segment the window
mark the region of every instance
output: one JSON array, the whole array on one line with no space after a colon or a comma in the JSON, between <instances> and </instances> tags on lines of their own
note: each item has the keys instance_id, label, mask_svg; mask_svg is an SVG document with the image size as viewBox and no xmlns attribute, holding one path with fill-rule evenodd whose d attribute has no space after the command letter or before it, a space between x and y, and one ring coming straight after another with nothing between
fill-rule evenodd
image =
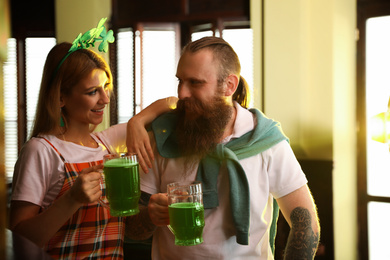
<instances>
[{"instance_id":1,"label":"window","mask_svg":"<svg viewBox=\"0 0 390 260\"><path fill-rule=\"evenodd\" d=\"M373 260L378 259L390 259L390 253L387 248L388 244L388 240L383 238L383 234L388 234L390 231L390 225L388 221L390 214L390 203L378 202L373 201L368 203L368 221L369 245L369 259Z\"/></svg>"},{"instance_id":2,"label":"window","mask_svg":"<svg viewBox=\"0 0 390 260\"><path fill-rule=\"evenodd\" d=\"M26 98L27 130L26 135L28 139L30 136L32 125L35 118L36 108L39 94L40 86L44 64L46 60L48 53L51 49L56 43L56 38L26 38L25 44L26 48L26 53L25 51L26 59Z\"/></svg>"},{"instance_id":3,"label":"window","mask_svg":"<svg viewBox=\"0 0 390 260\"><path fill-rule=\"evenodd\" d=\"M390 28L390 16L371 18L367 20L366 33L367 31L366 48L366 94L367 138L367 193L374 196L385 196L390 197L390 190L387 185L390 181L390 155L388 145L372 140L372 135L373 131L371 122L372 117L388 109L388 103L390 95L390 79L388 75L388 69L390 66L390 36L386 33Z\"/></svg>"},{"instance_id":4,"label":"window","mask_svg":"<svg viewBox=\"0 0 390 260\"><path fill-rule=\"evenodd\" d=\"M122 30L118 33L116 38L117 44L117 67L118 71L117 76L117 87L116 85L118 96L117 94L118 112L118 123L128 122L127 121L134 113L134 108L133 104L134 98L134 90L133 86L134 82L133 73L134 72L133 51L134 46L133 39L133 31L130 29L126 30Z\"/></svg>"},{"instance_id":5,"label":"window","mask_svg":"<svg viewBox=\"0 0 390 260\"><path fill-rule=\"evenodd\" d=\"M387 239L383 239L383 234L390 232L390 226L387 221L390 207L390 193L388 188L390 167L390 143L386 143L386 138L380 138L375 134L377 129L374 119L379 114L384 114L389 109L390 87L389 89L390 79L388 75L388 69L390 65L390 38L388 32L390 28L390 3L386 1L368 1L358 0L358 19L359 39L357 43L357 87L358 145L358 204L359 240L359 258L364 259L390 259L390 254L386 246Z\"/></svg>"},{"instance_id":6,"label":"window","mask_svg":"<svg viewBox=\"0 0 390 260\"><path fill-rule=\"evenodd\" d=\"M10 182L12 178L14 165L18 155L18 148L19 139L23 139L22 144L28 138L35 115L37 101L39 93L41 77L44 64L47 54L56 42L54 38L26 38L25 42L26 50L26 87L25 91L18 91L18 85L21 87L23 86L17 82L17 40L10 38L7 45L8 57L4 65L4 81L5 133L5 154L6 174L7 182ZM18 125L18 116L24 118L27 123L26 129L18 130L21 126ZM18 102L21 98L18 93L22 93L26 92L26 102ZM21 136L17 136L19 132L23 132ZM18 115L18 107L21 114Z\"/></svg>"},{"instance_id":7,"label":"window","mask_svg":"<svg viewBox=\"0 0 390 260\"><path fill-rule=\"evenodd\" d=\"M231 45L236 52L240 60L241 68L241 74L247 82L249 86L251 97L253 96L253 90L254 86L253 81L253 34L252 29L225 29L222 34L224 39ZM253 102L254 104L253 98L250 99L249 107L253 107Z\"/></svg>"},{"instance_id":8,"label":"window","mask_svg":"<svg viewBox=\"0 0 390 260\"><path fill-rule=\"evenodd\" d=\"M388 69L390 66L390 35L387 33L390 29L390 16L380 16L382 17L368 18L366 25L366 123L367 131L366 142L367 164L367 186L368 203L367 207L368 215L368 241L369 259L390 259L390 253L386 246L386 242L380 234L386 234L390 232L390 225L387 220L390 213L390 203L381 202L376 198L383 197L390 199L390 192L388 185L390 182L390 143L382 143L372 139L373 127L372 120L375 115L388 110L388 104L390 96L390 79L388 75Z\"/></svg>"},{"instance_id":9,"label":"window","mask_svg":"<svg viewBox=\"0 0 390 260\"><path fill-rule=\"evenodd\" d=\"M175 27L167 27L163 30L157 27L144 27L142 34L142 66L142 75L141 88L139 91L141 94L141 108L144 108L157 99L169 96L177 96L177 92L176 67L178 58L176 49L177 50L178 46L176 40L176 34Z\"/></svg>"},{"instance_id":10,"label":"window","mask_svg":"<svg viewBox=\"0 0 390 260\"><path fill-rule=\"evenodd\" d=\"M206 37L213 36L213 32L210 30L206 30L208 31L204 31L196 32L192 33L191 38L192 41L195 41L204 37ZM215 35L215 36L219 36L218 30Z\"/></svg>"},{"instance_id":11,"label":"window","mask_svg":"<svg viewBox=\"0 0 390 260\"><path fill-rule=\"evenodd\" d=\"M177 55L176 52L176 26L160 24L159 26L143 26L133 33L133 29L123 29L118 32L117 37L117 67L118 119L118 123L126 122L133 114L138 112L149 105L155 100L169 96L176 96L176 83L175 76Z\"/></svg>"},{"instance_id":12,"label":"window","mask_svg":"<svg viewBox=\"0 0 390 260\"><path fill-rule=\"evenodd\" d=\"M7 60L4 64L3 70L4 78L4 118L5 126L4 124L5 132L5 159L6 181L9 182L12 178L13 170L15 162L17 158L18 152L18 138L17 134L18 130L17 119L17 106L18 108L17 99L17 77L16 54L16 39L8 39L7 46Z\"/></svg>"}]
</instances>

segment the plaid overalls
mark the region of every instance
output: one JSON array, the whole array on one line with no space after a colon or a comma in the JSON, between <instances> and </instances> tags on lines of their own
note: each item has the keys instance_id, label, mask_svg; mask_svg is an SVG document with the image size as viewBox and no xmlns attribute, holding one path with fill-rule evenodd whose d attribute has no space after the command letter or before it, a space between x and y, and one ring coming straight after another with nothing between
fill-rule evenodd
<instances>
[{"instance_id":1,"label":"plaid overalls","mask_svg":"<svg viewBox=\"0 0 390 260\"><path fill-rule=\"evenodd\" d=\"M73 215L56 233L45 246L45 250L55 259L123 259L123 245L125 226L123 217L111 217L108 209L105 208L96 202L96 203L85 204L73 214ZM97 165L102 164L103 160L80 163L67 163L65 159L60 153L47 139L43 138L50 144L59 155L65 164L65 171L66 177L63 186L56 199L63 195L74 183L79 174L83 169ZM103 196L105 196L105 188L103 188Z\"/></svg>"}]
</instances>

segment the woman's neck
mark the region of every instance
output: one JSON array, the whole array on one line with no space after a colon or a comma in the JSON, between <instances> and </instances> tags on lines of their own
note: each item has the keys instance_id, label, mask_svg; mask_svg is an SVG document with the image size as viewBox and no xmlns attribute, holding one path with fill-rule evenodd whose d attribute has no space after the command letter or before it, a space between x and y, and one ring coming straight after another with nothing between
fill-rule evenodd
<instances>
[{"instance_id":1,"label":"woman's neck","mask_svg":"<svg viewBox=\"0 0 390 260\"><path fill-rule=\"evenodd\" d=\"M87 130L89 131L81 131L76 129L70 128L64 132L56 135L56 137L60 139L65 141L70 142L87 147L97 148L98 144L95 140L91 135L89 129Z\"/></svg>"}]
</instances>

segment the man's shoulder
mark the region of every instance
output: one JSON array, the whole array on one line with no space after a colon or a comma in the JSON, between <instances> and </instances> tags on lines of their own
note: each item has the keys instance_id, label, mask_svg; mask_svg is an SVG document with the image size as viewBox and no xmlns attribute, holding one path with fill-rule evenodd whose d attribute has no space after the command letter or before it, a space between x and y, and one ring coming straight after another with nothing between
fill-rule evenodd
<instances>
[{"instance_id":1,"label":"man's shoulder","mask_svg":"<svg viewBox=\"0 0 390 260\"><path fill-rule=\"evenodd\" d=\"M236 109L237 113L235 122L233 127L233 131L232 138L237 138L241 136L254 129L255 126L257 121L256 119L256 115L250 111L251 110L242 107L238 104L235 104Z\"/></svg>"}]
</instances>

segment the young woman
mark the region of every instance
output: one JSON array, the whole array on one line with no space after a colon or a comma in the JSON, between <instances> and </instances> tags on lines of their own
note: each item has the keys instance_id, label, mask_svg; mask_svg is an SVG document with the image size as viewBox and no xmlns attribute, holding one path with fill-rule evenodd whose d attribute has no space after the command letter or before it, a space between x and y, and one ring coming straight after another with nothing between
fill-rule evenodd
<instances>
[{"instance_id":1,"label":"young woman","mask_svg":"<svg viewBox=\"0 0 390 260\"><path fill-rule=\"evenodd\" d=\"M35 122L31 138L22 149L14 170L10 215L10 229L25 236L38 245L45 248L53 258L70 259L80 258L119 259L123 258L123 242L126 218L122 217L111 217L109 211L97 202L102 195L101 180L102 159L105 154L126 150L126 136L129 150L138 153L142 161L141 166L145 169L153 158L148 139L144 126L158 115L169 110L170 105L176 102L175 98L159 100L127 123L113 126L101 132L92 132L103 119L104 109L109 103L112 90L112 75L109 67L102 57L89 49L81 48L70 53L71 43L62 43L55 46L48 55L44 69ZM131 131L132 135L127 135L127 131Z\"/></svg>"}]
</instances>

